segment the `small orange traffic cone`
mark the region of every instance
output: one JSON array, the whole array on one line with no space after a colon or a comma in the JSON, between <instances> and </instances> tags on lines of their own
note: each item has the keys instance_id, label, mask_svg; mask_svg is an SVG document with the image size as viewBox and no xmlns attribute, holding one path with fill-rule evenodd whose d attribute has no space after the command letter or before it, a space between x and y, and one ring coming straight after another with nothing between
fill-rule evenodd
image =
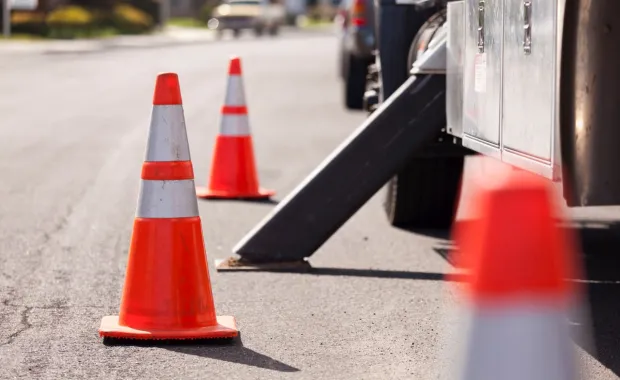
<instances>
[{"instance_id":1,"label":"small orange traffic cone","mask_svg":"<svg viewBox=\"0 0 620 380\"><path fill-rule=\"evenodd\" d=\"M197 187L196 194L199 198L244 199L265 199L274 195L275 191L260 188L256 168L252 140L244 91L240 58L234 57L230 59L227 88L225 102L221 110L220 129L215 143L208 187Z\"/></svg>"},{"instance_id":2,"label":"small orange traffic cone","mask_svg":"<svg viewBox=\"0 0 620 380\"><path fill-rule=\"evenodd\" d=\"M165 73L157 76L146 155L142 168L140 192L129 253L125 283L121 301L119 316L107 316L102 319L99 334L104 337L147 339L229 338L238 335L234 316L216 316L207 263L201 224L195 193L193 167L190 156L180 89L177 74Z\"/></svg>"},{"instance_id":3,"label":"small orange traffic cone","mask_svg":"<svg viewBox=\"0 0 620 380\"><path fill-rule=\"evenodd\" d=\"M580 274L573 238L558 223L559 211L553 201L553 191L546 179L530 173L509 170L500 179L478 188L476 217L465 231L456 232L455 240L460 249L458 255L460 263L466 271L462 306L466 311L459 319L465 326L457 329L466 335L460 350L454 378L465 380L523 380L577 380L577 364L570 331L569 318L580 302L580 292L576 284L566 281Z\"/></svg>"}]
</instances>

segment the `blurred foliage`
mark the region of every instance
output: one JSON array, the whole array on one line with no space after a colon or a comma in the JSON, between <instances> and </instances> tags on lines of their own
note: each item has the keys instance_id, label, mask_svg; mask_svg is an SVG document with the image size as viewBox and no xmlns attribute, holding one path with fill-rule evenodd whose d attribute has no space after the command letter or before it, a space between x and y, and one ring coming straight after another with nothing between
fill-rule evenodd
<instances>
[{"instance_id":1,"label":"blurred foliage","mask_svg":"<svg viewBox=\"0 0 620 380\"><path fill-rule=\"evenodd\" d=\"M199 16L199 20L204 23L206 24L211 17L213 11L221 2L217 0L207 0L202 6L200 9Z\"/></svg>"},{"instance_id":2,"label":"blurred foliage","mask_svg":"<svg viewBox=\"0 0 620 380\"><path fill-rule=\"evenodd\" d=\"M80 27L84 28L93 24L96 18L92 12L80 6L71 5L69 6L63 6L56 9L49 13L46 18L46 23L51 27Z\"/></svg>"},{"instance_id":3,"label":"blurred foliage","mask_svg":"<svg viewBox=\"0 0 620 380\"><path fill-rule=\"evenodd\" d=\"M160 0L131 0L130 3L131 5L144 12L151 17L153 24L157 25L161 22L159 10L160 6Z\"/></svg>"},{"instance_id":4,"label":"blurred foliage","mask_svg":"<svg viewBox=\"0 0 620 380\"><path fill-rule=\"evenodd\" d=\"M208 25L201 20L192 18L171 18L169 21L169 25L172 25L182 27L204 28Z\"/></svg>"},{"instance_id":5,"label":"blurred foliage","mask_svg":"<svg viewBox=\"0 0 620 380\"><path fill-rule=\"evenodd\" d=\"M313 22L329 22L333 21L337 13L337 8L330 4L324 4L316 2L308 4L306 17Z\"/></svg>"},{"instance_id":6,"label":"blurred foliage","mask_svg":"<svg viewBox=\"0 0 620 380\"><path fill-rule=\"evenodd\" d=\"M153 30L154 22L151 16L139 9L129 4L119 4L114 7L111 18L114 28L123 34L141 34Z\"/></svg>"},{"instance_id":7,"label":"blurred foliage","mask_svg":"<svg viewBox=\"0 0 620 380\"><path fill-rule=\"evenodd\" d=\"M46 13L38 11L34 12L18 11L14 11L11 15L11 24L12 34L29 34L37 36L44 36L48 34L48 28L45 21L46 17Z\"/></svg>"},{"instance_id":8,"label":"blurred foliage","mask_svg":"<svg viewBox=\"0 0 620 380\"><path fill-rule=\"evenodd\" d=\"M97 17L95 13L83 7L75 5L68 5L59 7L50 12L46 17L45 22L48 28L48 34L52 37L66 39L92 35L95 31L97 22Z\"/></svg>"},{"instance_id":9,"label":"blurred foliage","mask_svg":"<svg viewBox=\"0 0 620 380\"><path fill-rule=\"evenodd\" d=\"M150 13L157 14L158 4L151 0L142 0L138 1L143 8L137 6L124 3L113 4L107 0L94 0L91 6L72 4L60 6L48 12L42 10L30 11L13 11L11 15L12 34L67 39L90 37L98 37L117 34L140 34L149 32L155 27L155 22ZM87 0L79 0L83 5ZM111 8L107 8L111 4Z\"/></svg>"},{"instance_id":10,"label":"blurred foliage","mask_svg":"<svg viewBox=\"0 0 620 380\"><path fill-rule=\"evenodd\" d=\"M86 8L92 11L100 11L104 13L110 13L113 9L119 2L118 0L71 0L68 2L72 5L76 5L81 7Z\"/></svg>"},{"instance_id":11,"label":"blurred foliage","mask_svg":"<svg viewBox=\"0 0 620 380\"><path fill-rule=\"evenodd\" d=\"M12 11L12 35L30 35L43 37L64 38L95 37L113 34L139 34L149 32L161 22L159 10L161 0L61 0L64 5L56 6L57 0L39 0L39 7L33 11ZM171 24L183 26L205 27L215 9L223 0L191 0L190 12L194 16L175 20L170 20ZM308 0L308 12L306 16L313 21L327 21L333 19L334 7L322 5L318 0ZM294 19L288 20L293 23Z\"/></svg>"}]
</instances>

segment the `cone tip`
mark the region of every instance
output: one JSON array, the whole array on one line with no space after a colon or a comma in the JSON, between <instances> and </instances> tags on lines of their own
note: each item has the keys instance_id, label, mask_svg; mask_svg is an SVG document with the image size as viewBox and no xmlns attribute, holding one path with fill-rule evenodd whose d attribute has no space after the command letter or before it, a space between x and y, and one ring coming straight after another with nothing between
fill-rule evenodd
<instances>
[{"instance_id":1,"label":"cone tip","mask_svg":"<svg viewBox=\"0 0 620 380\"><path fill-rule=\"evenodd\" d=\"M160 73L157 77L153 100L153 105L182 105L182 100L178 76L176 73L167 72L169 73Z\"/></svg>"},{"instance_id":2,"label":"cone tip","mask_svg":"<svg viewBox=\"0 0 620 380\"><path fill-rule=\"evenodd\" d=\"M228 74L231 75L240 75L242 74L241 65L241 61L239 57L237 56L231 56L229 66L229 70Z\"/></svg>"}]
</instances>

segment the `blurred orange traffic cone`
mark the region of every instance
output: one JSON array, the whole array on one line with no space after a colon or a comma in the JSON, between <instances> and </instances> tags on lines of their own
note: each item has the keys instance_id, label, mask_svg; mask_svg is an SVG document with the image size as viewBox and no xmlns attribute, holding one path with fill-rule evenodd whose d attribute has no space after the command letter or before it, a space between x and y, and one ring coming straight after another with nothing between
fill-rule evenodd
<instances>
[{"instance_id":1,"label":"blurred orange traffic cone","mask_svg":"<svg viewBox=\"0 0 620 380\"><path fill-rule=\"evenodd\" d=\"M460 237L465 237L469 235L468 228L474 226L474 222L480 218L480 197L485 193L482 189L496 187L498 183L504 180L516 168L495 158L480 155L478 156L472 156L465 160L463 173L460 184L455 220L452 227L453 240L463 243L472 239L464 240ZM459 251L454 251L451 255L450 260L451 264L457 267L461 267L458 256Z\"/></svg>"},{"instance_id":2,"label":"blurred orange traffic cone","mask_svg":"<svg viewBox=\"0 0 620 380\"><path fill-rule=\"evenodd\" d=\"M456 234L455 239L460 249L459 261L467 272L463 288L465 297L461 306L466 309L465 317L460 319L466 328L459 328L466 336L454 378L465 380L549 380L577 380L577 366L570 333L569 318L580 298L578 287L567 280L579 274L573 238L557 223L559 213L553 201L553 191L549 183L541 177L521 171L509 171L498 181L478 188L476 218L465 231Z\"/></svg>"},{"instance_id":3,"label":"blurred orange traffic cone","mask_svg":"<svg viewBox=\"0 0 620 380\"><path fill-rule=\"evenodd\" d=\"M216 316L206 257L201 225L195 193L193 168L190 155L178 78L175 73L164 73L157 77L146 155L142 168L140 192L129 253L125 283L121 301L119 316L107 316L103 318L99 331L100 336L121 338L152 339L220 338L238 336L234 316Z\"/></svg>"},{"instance_id":4,"label":"blurred orange traffic cone","mask_svg":"<svg viewBox=\"0 0 620 380\"><path fill-rule=\"evenodd\" d=\"M265 199L275 195L274 191L260 188L255 163L252 138L251 136L242 77L241 63L239 57L233 57L229 64L228 81L225 102L221 110L220 125L220 130L215 143L208 187L198 187L195 192L199 198L234 198Z\"/></svg>"}]
</instances>

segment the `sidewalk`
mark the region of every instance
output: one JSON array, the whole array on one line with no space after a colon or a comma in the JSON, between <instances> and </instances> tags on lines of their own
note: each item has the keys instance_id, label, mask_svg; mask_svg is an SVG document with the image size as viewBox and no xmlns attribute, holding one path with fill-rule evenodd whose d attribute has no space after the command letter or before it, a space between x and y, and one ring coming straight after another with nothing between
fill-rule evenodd
<instances>
[{"instance_id":1,"label":"sidewalk","mask_svg":"<svg viewBox=\"0 0 620 380\"><path fill-rule=\"evenodd\" d=\"M140 48L155 47L208 42L215 40L215 35L212 31L205 29L168 26L164 31L154 33L149 35L121 36L99 39L65 40L46 40L24 41L20 40L0 41L0 54L27 53L51 54L74 53L86 53L97 52L114 49L127 48Z\"/></svg>"}]
</instances>

